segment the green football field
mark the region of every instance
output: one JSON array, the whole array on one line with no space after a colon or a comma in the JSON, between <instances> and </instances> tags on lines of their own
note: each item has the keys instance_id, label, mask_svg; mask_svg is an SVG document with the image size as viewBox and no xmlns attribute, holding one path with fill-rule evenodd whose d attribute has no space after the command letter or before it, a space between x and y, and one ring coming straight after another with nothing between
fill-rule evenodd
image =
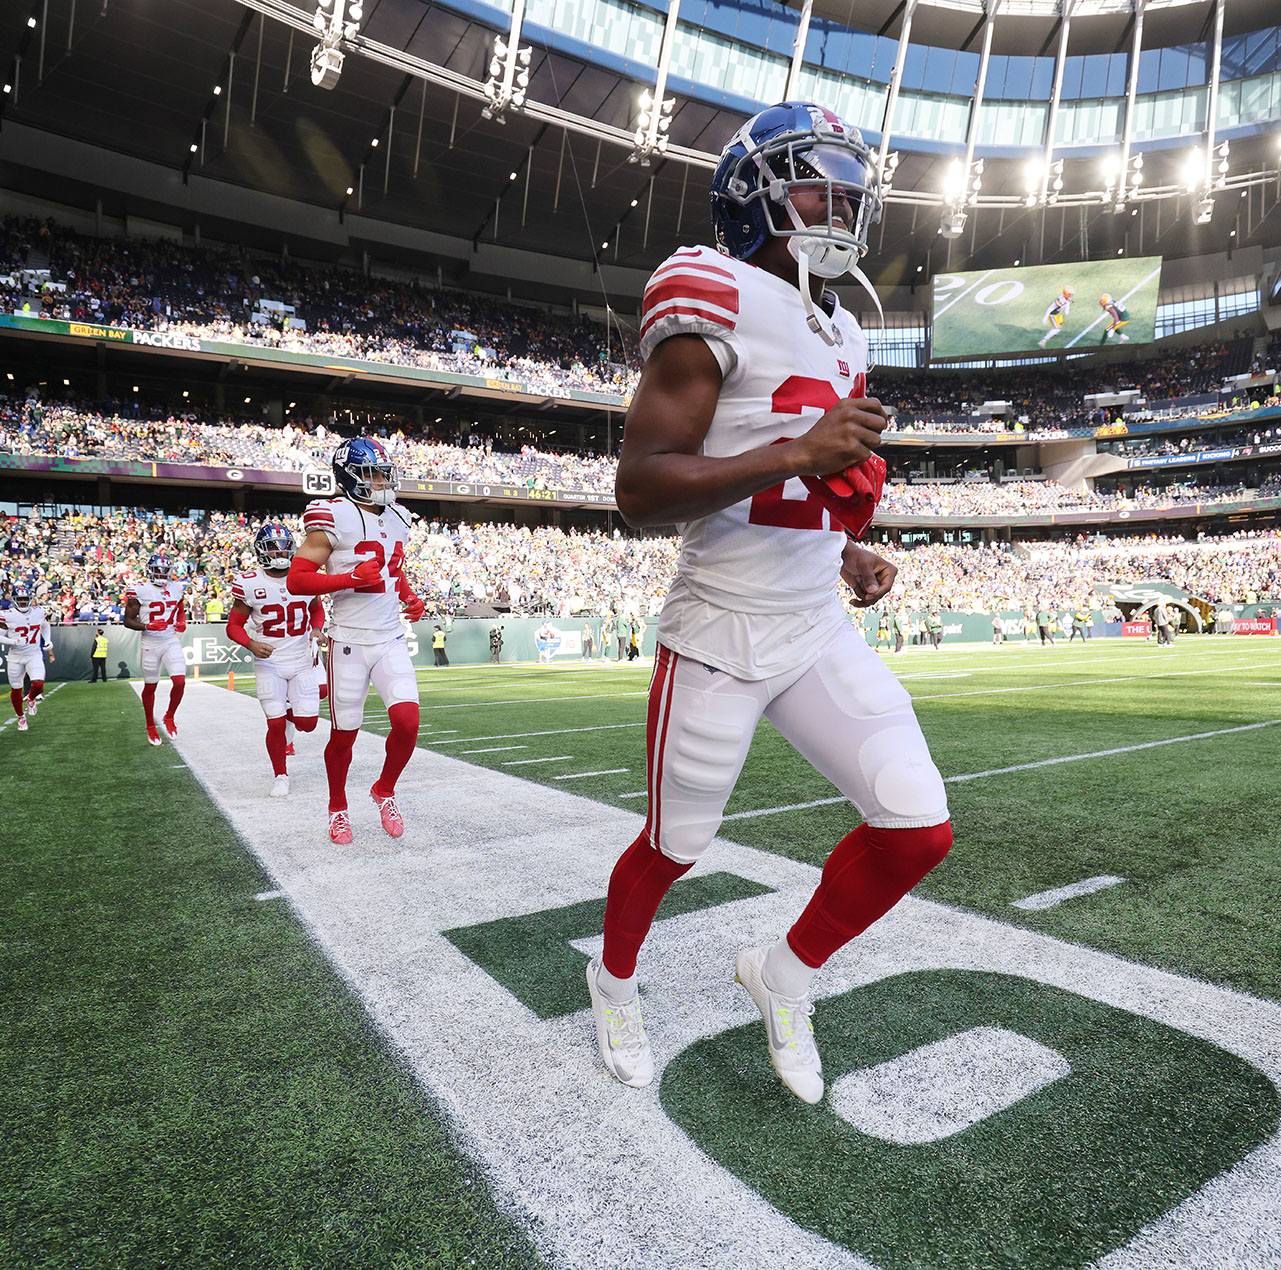
<instances>
[{"instance_id":1,"label":"green football field","mask_svg":"<svg viewBox=\"0 0 1281 1270\"><path fill-rule=\"evenodd\" d=\"M1072 285L1076 295L1062 327L1047 342L1043 351L1092 351L1106 344L1116 344L1120 333L1104 337L1111 319L1099 303L1105 293L1126 307L1130 321L1122 330L1132 345L1153 341L1162 261L1160 257L1120 258L937 275L933 284L932 353L933 359L1043 352L1039 342L1050 329L1043 321L1046 311L1065 285Z\"/></svg>"},{"instance_id":2,"label":"green football field","mask_svg":"<svg viewBox=\"0 0 1281 1270\"><path fill-rule=\"evenodd\" d=\"M1278 1214L1281 1012L1276 772L1281 753L1281 654L1272 640L1205 636L1165 649L1137 641L917 650L887 659L911 693L949 792L957 845L908 901L838 956L816 983L815 1025L830 1088L824 1104L808 1109L782 1091L727 966L741 940L785 929L853 815L832 789L763 723L707 864L673 889L642 955L641 980L660 1075L650 1091L623 1090L599 1068L580 975L598 934L609 870L644 809L644 719L649 667L580 664L422 669L423 748L401 785L409 832L398 845L382 837L357 783L378 762L378 737L362 738L352 782L356 843L338 850L324 837L321 736L299 738L292 798L273 801L252 681L189 687L177 746L148 747L133 685L67 684L50 694L28 733L0 726L0 790L17 814L2 842L6 991L0 1263L17 1266L513 1266L552 1265L1079 1266L1281 1266ZM385 713L370 706L365 728L385 732Z\"/></svg>"}]
</instances>

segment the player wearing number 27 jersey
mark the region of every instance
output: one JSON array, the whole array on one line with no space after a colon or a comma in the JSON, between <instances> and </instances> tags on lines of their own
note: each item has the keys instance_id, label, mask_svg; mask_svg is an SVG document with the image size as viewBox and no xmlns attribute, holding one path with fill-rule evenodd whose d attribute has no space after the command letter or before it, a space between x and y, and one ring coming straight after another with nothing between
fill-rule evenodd
<instances>
[{"instance_id":1,"label":"player wearing number 27 jersey","mask_svg":"<svg viewBox=\"0 0 1281 1270\"><path fill-rule=\"evenodd\" d=\"M644 830L616 863L609 882L602 955L588 966L587 978L601 1055L609 1071L626 1085L647 1086L654 1073L636 988L636 959L664 893L712 843L762 715L847 798L864 821L834 845L815 895L783 938L738 953L735 974L763 1015L772 1065L791 1091L810 1104L823 1096L822 1070L810 1023L810 979L829 957L885 913L944 856L952 840L944 789L905 691L846 619L837 587L842 579L865 607L891 589L895 567L857 542L872 518L886 469L874 451L887 420L879 402L866 398L867 338L822 282L850 272L871 291L857 266L882 205L874 159L855 128L813 103L782 103L748 120L728 142L712 180L713 223L720 249L680 248L657 269L644 294L641 319L643 373L629 411L617 479L617 506L635 527L677 523L683 536L678 571L661 616L647 722L648 813Z\"/></svg>"},{"instance_id":2,"label":"player wearing number 27 jersey","mask_svg":"<svg viewBox=\"0 0 1281 1270\"><path fill-rule=\"evenodd\" d=\"M332 595L332 613L328 660L332 730L324 753L329 784L330 838L337 843L351 842L352 832L347 808L346 777L371 683L387 707L390 725L383 769L371 792L384 828L394 838L402 835L405 827L395 797L395 782L414 751L419 727L418 683L406 644L401 616L416 622L424 610L403 572L403 562L411 515L395 501L397 473L379 442L364 437L342 443L334 453L333 472L344 497L311 502L304 515L305 541L290 566L287 585L295 595Z\"/></svg>"}]
</instances>

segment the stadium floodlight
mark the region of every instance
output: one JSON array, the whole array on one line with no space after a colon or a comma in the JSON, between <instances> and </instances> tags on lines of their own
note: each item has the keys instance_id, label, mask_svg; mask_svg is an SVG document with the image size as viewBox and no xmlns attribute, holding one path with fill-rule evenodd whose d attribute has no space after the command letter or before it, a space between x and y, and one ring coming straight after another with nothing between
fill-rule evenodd
<instances>
[{"instance_id":1,"label":"stadium floodlight","mask_svg":"<svg viewBox=\"0 0 1281 1270\"><path fill-rule=\"evenodd\" d=\"M1214 199L1208 195L1199 202L1194 220L1194 224L1201 225L1208 224L1212 218L1214 206Z\"/></svg>"},{"instance_id":2,"label":"stadium floodlight","mask_svg":"<svg viewBox=\"0 0 1281 1270\"><path fill-rule=\"evenodd\" d=\"M959 237L964 231L967 215L963 210L948 210L943 213L939 233L944 237L950 239Z\"/></svg>"},{"instance_id":3,"label":"stadium floodlight","mask_svg":"<svg viewBox=\"0 0 1281 1270\"><path fill-rule=\"evenodd\" d=\"M676 98L658 98L646 88L638 98L639 113L633 148L628 157L628 162L649 166L652 154L665 152L668 145L668 132L676 102Z\"/></svg>"},{"instance_id":4,"label":"stadium floodlight","mask_svg":"<svg viewBox=\"0 0 1281 1270\"><path fill-rule=\"evenodd\" d=\"M519 110L524 107L530 80L529 66L532 59L532 48L511 43L500 34L494 38L492 55L488 65L488 77L482 86L488 103L482 108L482 117L501 123L505 122L505 112L508 108Z\"/></svg>"},{"instance_id":5,"label":"stadium floodlight","mask_svg":"<svg viewBox=\"0 0 1281 1270\"><path fill-rule=\"evenodd\" d=\"M1218 160L1216 167L1217 174L1214 183L1217 188L1223 188L1226 184L1229 167L1229 142L1225 140L1215 150Z\"/></svg>"},{"instance_id":6,"label":"stadium floodlight","mask_svg":"<svg viewBox=\"0 0 1281 1270\"><path fill-rule=\"evenodd\" d=\"M965 187L965 168L962 160L956 159L948 167L945 172L943 184L943 196L950 202L954 202L963 194Z\"/></svg>"},{"instance_id":7,"label":"stadium floodlight","mask_svg":"<svg viewBox=\"0 0 1281 1270\"><path fill-rule=\"evenodd\" d=\"M900 158L898 152L893 151L886 153L884 168L881 174L881 191L883 198L893 187L895 177Z\"/></svg>"},{"instance_id":8,"label":"stadium floodlight","mask_svg":"<svg viewBox=\"0 0 1281 1270\"><path fill-rule=\"evenodd\" d=\"M1185 157L1182 168L1182 180L1189 193L1194 193L1202 186L1204 173L1203 169L1204 155L1200 147L1194 147Z\"/></svg>"},{"instance_id":9,"label":"stadium floodlight","mask_svg":"<svg viewBox=\"0 0 1281 1270\"><path fill-rule=\"evenodd\" d=\"M335 87L340 77L344 61L344 55L339 46L344 41L354 40L358 36L360 22L364 15L360 0L317 0L317 7L313 15L313 26L321 38L312 51L310 62L311 79L315 86L329 90ZM215 94L222 90L216 87Z\"/></svg>"}]
</instances>

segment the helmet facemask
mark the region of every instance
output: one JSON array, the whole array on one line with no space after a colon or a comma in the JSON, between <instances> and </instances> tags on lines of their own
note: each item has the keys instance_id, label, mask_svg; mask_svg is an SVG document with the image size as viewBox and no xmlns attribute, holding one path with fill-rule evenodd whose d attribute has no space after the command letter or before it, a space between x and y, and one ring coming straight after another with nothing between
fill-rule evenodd
<instances>
[{"instance_id":1,"label":"helmet facemask","mask_svg":"<svg viewBox=\"0 0 1281 1270\"><path fill-rule=\"evenodd\" d=\"M280 532L262 533L256 537L253 546L254 553L261 567L273 571L288 570L297 547L292 534L281 525L272 528Z\"/></svg>"},{"instance_id":2,"label":"helmet facemask","mask_svg":"<svg viewBox=\"0 0 1281 1270\"><path fill-rule=\"evenodd\" d=\"M31 595L30 591L25 589L15 589L12 594L12 600L14 607L18 612L23 613L27 612L31 606Z\"/></svg>"}]
</instances>

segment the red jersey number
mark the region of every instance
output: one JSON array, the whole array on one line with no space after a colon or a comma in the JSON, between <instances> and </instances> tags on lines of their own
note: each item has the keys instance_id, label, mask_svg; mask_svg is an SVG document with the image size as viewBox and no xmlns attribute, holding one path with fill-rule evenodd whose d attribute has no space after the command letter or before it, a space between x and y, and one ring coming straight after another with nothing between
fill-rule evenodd
<instances>
[{"instance_id":1,"label":"red jersey number","mask_svg":"<svg viewBox=\"0 0 1281 1270\"><path fill-rule=\"evenodd\" d=\"M384 545L380 542L367 540L357 544L354 549L357 555L373 557L381 569L384 569L388 577L395 579L401 577L404 552L403 542L397 542L390 557L386 557ZM384 581L380 579L378 582L354 588L356 593L384 593L387 589Z\"/></svg>"},{"instance_id":2,"label":"red jersey number","mask_svg":"<svg viewBox=\"0 0 1281 1270\"><path fill-rule=\"evenodd\" d=\"M309 605L304 601L291 601L287 606L280 604L272 604L264 605L261 610L263 620L261 631L263 637L269 639L279 639L287 636L297 636L305 634L309 628Z\"/></svg>"},{"instance_id":3,"label":"red jersey number","mask_svg":"<svg viewBox=\"0 0 1281 1270\"><path fill-rule=\"evenodd\" d=\"M148 606L148 624L159 622L165 622L168 626L176 623L179 608L181 601L151 601Z\"/></svg>"},{"instance_id":4,"label":"red jersey number","mask_svg":"<svg viewBox=\"0 0 1281 1270\"><path fill-rule=\"evenodd\" d=\"M807 491L803 498L784 498L784 483L780 483L752 496L748 523L768 526L807 530L831 529L842 532L841 526L827 519L824 506ZM830 381L802 376L791 376L773 392L771 407L775 414L800 414L807 410L817 409L824 413L836 405L841 398ZM865 396L866 378L861 371L854 379L849 398ZM775 444L792 439L779 437Z\"/></svg>"}]
</instances>

